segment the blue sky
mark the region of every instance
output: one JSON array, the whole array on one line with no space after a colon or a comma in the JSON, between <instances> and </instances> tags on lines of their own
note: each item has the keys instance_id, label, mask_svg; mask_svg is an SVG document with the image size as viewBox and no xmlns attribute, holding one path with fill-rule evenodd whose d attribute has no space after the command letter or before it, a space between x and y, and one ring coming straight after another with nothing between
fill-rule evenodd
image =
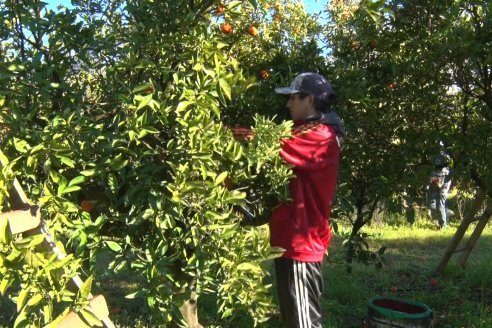
<instances>
[{"instance_id":1,"label":"blue sky","mask_svg":"<svg viewBox=\"0 0 492 328\"><path fill-rule=\"evenodd\" d=\"M330 1L328 0L304 0L305 5L306 9L308 12L313 13L319 12L325 8L327 3ZM70 7L71 5L71 1L69 0L48 0L47 2L49 7L56 8L57 5L61 4L65 6Z\"/></svg>"},{"instance_id":2,"label":"blue sky","mask_svg":"<svg viewBox=\"0 0 492 328\"><path fill-rule=\"evenodd\" d=\"M306 9L309 13L313 13L322 11L326 6L329 1L330 0L304 0L305 5Z\"/></svg>"}]
</instances>

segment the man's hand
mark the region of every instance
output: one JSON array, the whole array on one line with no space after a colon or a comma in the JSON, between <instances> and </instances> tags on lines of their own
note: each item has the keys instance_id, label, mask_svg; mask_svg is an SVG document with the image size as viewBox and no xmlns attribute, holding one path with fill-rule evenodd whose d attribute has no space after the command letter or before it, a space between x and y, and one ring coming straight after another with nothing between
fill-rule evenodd
<instances>
[{"instance_id":1,"label":"man's hand","mask_svg":"<svg viewBox=\"0 0 492 328\"><path fill-rule=\"evenodd\" d=\"M235 139L239 141L243 141L244 140L249 141L253 139L254 135L251 129L240 127L236 127L234 128L230 128L231 131Z\"/></svg>"}]
</instances>

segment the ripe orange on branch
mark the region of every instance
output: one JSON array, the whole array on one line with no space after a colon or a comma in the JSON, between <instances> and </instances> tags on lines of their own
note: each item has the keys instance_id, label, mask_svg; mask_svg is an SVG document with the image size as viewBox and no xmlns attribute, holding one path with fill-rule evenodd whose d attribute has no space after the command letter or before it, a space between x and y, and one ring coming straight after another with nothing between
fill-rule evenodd
<instances>
[{"instance_id":1,"label":"ripe orange on branch","mask_svg":"<svg viewBox=\"0 0 492 328\"><path fill-rule=\"evenodd\" d=\"M268 79L270 76L270 72L266 69L262 69L258 74L260 77L261 78L264 80Z\"/></svg>"},{"instance_id":2,"label":"ripe orange on branch","mask_svg":"<svg viewBox=\"0 0 492 328\"><path fill-rule=\"evenodd\" d=\"M255 26L251 25L249 25L248 29L248 33L249 35L254 37L258 35L258 30Z\"/></svg>"},{"instance_id":3,"label":"ripe orange on branch","mask_svg":"<svg viewBox=\"0 0 492 328\"><path fill-rule=\"evenodd\" d=\"M215 12L216 14L220 14L224 13L225 9L225 7L221 5L220 5L216 8Z\"/></svg>"},{"instance_id":4,"label":"ripe orange on branch","mask_svg":"<svg viewBox=\"0 0 492 328\"><path fill-rule=\"evenodd\" d=\"M233 30L233 28L231 24L226 22L221 25L221 31L226 34L230 34Z\"/></svg>"},{"instance_id":5,"label":"ripe orange on branch","mask_svg":"<svg viewBox=\"0 0 492 328\"><path fill-rule=\"evenodd\" d=\"M92 201L88 200L83 200L81 203L81 207L83 211L87 212L91 212L93 208L93 204Z\"/></svg>"}]
</instances>

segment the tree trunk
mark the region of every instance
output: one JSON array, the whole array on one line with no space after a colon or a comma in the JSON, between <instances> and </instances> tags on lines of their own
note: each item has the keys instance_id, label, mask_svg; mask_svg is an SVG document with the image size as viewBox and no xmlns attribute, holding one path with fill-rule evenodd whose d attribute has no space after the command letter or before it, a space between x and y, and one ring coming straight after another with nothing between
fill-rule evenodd
<instances>
[{"instance_id":1,"label":"tree trunk","mask_svg":"<svg viewBox=\"0 0 492 328\"><path fill-rule=\"evenodd\" d=\"M188 328L203 328L203 327L198 321L197 297L197 296L194 290L191 294L190 299L183 304L180 308L180 310L187 323Z\"/></svg>"},{"instance_id":2,"label":"tree trunk","mask_svg":"<svg viewBox=\"0 0 492 328\"><path fill-rule=\"evenodd\" d=\"M482 214L480 215L478 223L469 239L468 240L463 253L460 257L458 262L461 267L464 267L469 256L487 224L492 214L492 199L488 197L486 208Z\"/></svg>"},{"instance_id":3,"label":"tree trunk","mask_svg":"<svg viewBox=\"0 0 492 328\"><path fill-rule=\"evenodd\" d=\"M363 200L358 200L356 203L357 210L356 211L356 220L352 224L352 230L349 239L346 257L347 270L350 272L351 268L350 266L353 260L355 253L355 246L354 242L360 230L365 224L363 210L364 204Z\"/></svg>"},{"instance_id":4,"label":"tree trunk","mask_svg":"<svg viewBox=\"0 0 492 328\"><path fill-rule=\"evenodd\" d=\"M459 243L460 243L470 224L473 221L476 214L480 208L485 198L485 193L482 189L478 189L475 199L472 206L468 212L463 219L455 234L452 239L447 248L442 259L434 273L435 276L441 275L443 271L457 247Z\"/></svg>"}]
</instances>

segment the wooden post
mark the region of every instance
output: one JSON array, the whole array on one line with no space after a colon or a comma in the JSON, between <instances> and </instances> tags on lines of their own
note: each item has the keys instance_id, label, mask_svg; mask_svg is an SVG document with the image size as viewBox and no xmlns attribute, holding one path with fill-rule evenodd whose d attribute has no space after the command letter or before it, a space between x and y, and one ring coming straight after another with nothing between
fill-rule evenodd
<instances>
[{"instance_id":1,"label":"wooden post","mask_svg":"<svg viewBox=\"0 0 492 328\"><path fill-rule=\"evenodd\" d=\"M492 199L490 198L487 200L487 204L486 208L479 218L478 223L469 239L468 240L463 253L461 255L458 262L461 267L464 267L468 258L472 251L476 243L481 235L487 224L492 214Z\"/></svg>"},{"instance_id":2,"label":"wooden post","mask_svg":"<svg viewBox=\"0 0 492 328\"><path fill-rule=\"evenodd\" d=\"M109 327L105 321L106 319L110 322L108 318L109 313L107 305L105 299L101 294L90 299L89 300L89 305L85 308L89 310L107 326L105 327ZM71 328L86 327L90 326L85 323L76 312L70 311L57 326L59 328ZM114 327L112 323L110 327Z\"/></svg>"},{"instance_id":3,"label":"wooden post","mask_svg":"<svg viewBox=\"0 0 492 328\"><path fill-rule=\"evenodd\" d=\"M478 189L472 206L463 219L455 234L448 245L443 257L437 267L433 275L437 276L441 275L444 269L447 265L451 257L454 253L457 247L463 238L471 222L473 222L474 218L476 214L480 208L485 198L485 192L480 189Z\"/></svg>"},{"instance_id":4,"label":"wooden post","mask_svg":"<svg viewBox=\"0 0 492 328\"><path fill-rule=\"evenodd\" d=\"M13 184L13 188L10 190L9 201L13 209L26 209L30 207L30 202L17 179L18 178L14 178Z\"/></svg>"},{"instance_id":5,"label":"wooden post","mask_svg":"<svg viewBox=\"0 0 492 328\"><path fill-rule=\"evenodd\" d=\"M24 210L16 210L0 214L0 220L7 219L9 223L10 229L12 234L16 234L24 232L36 228L40 225L41 219L41 214L40 210L38 206L34 206Z\"/></svg>"}]
</instances>

